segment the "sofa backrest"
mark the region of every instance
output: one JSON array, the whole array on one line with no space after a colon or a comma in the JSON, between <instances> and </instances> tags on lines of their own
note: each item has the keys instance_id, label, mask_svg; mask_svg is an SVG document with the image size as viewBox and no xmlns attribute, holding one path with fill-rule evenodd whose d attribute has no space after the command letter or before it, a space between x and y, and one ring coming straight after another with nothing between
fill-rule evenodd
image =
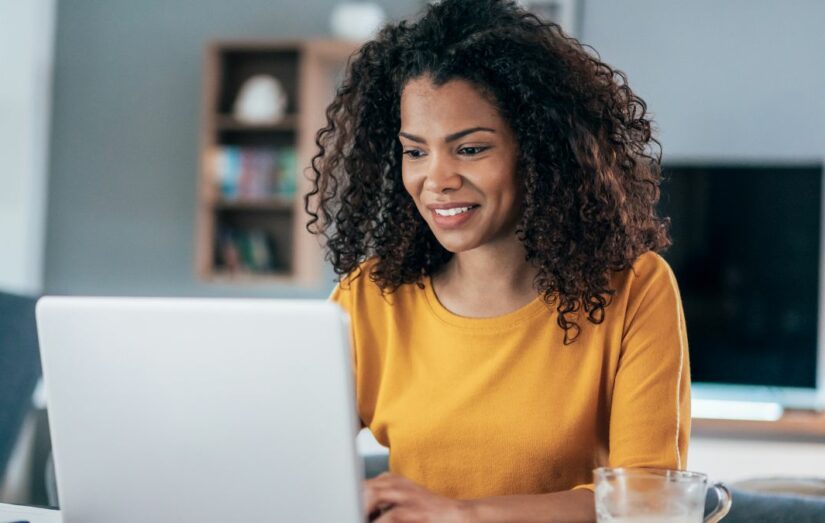
<instances>
[{"instance_id":1,"label":"sofa backrest","mask_svg":"<svg viewBox=\"0 0 825 523\"><path fill-rule=\"evenodd\" d=\"M5 469L9 456L17 439L24 417L31 407L31 400L34 389L41 374L40 360L35 317L36 298L0 292L0 477Z\"/></svg>"}]
</instances>

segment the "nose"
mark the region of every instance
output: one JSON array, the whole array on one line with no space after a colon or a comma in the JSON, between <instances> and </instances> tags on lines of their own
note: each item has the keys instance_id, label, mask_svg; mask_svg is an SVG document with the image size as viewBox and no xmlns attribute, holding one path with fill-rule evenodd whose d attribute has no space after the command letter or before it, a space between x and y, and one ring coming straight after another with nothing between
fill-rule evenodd
<instances>
[{"instance_id":1,"label":"nose","mask_svg":"<svg viewBox=\"0 0 825 523\"><path fill-rule=\"evenodd\" d=\"M463 177L458 171L455 164L449 159L441 158L441 159L434 157L430 163L425 182L425 189L434 192L440 193L460 189L463 182Z\"/></svg>"}]
</instances>

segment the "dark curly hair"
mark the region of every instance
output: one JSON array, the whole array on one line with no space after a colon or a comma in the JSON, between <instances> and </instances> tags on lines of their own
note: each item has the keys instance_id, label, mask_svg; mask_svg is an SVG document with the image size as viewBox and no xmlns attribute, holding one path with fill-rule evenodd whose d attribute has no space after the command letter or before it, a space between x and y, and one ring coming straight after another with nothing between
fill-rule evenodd
<instances>
[{"instance_id":1,"label":"dark curly hair","mask_svg":"<svg viewBox=\"0 0 825 523\"><path fill-rule=\"evenodd\" d=\"M315 134L318 151L311 163L313 188L303 199L310 218L306 229L324 238L328 259L339 276L352 274L367 257L377 257L368 277L387 293L408 282L423 285L421 276L434 274L453 256L436 239L403 186L401 172L402 148L399 141L401 92L408 80L427 75L436 87L456 78L470 82L499 109L500 114L513 130L519 146L518 169L524 184L524 210L515 233L526 249L527 259L538 271L534 284L548 305L556 305L565 345L576 339L580 329L575 320L583 309L591 323L600 324L616 290L609 288L610 271L626 270L644 251L660 251L670 245L669 220L656 214L661 176L661 145L652 135L646 104L628 88L626 75L602 62L595 50L564 34L560 27L523 10L513 0L446 0L428 6L419 21L389 24L349 58L344 79L326 113L327 124Z\"/></svg>"}]
</instances>

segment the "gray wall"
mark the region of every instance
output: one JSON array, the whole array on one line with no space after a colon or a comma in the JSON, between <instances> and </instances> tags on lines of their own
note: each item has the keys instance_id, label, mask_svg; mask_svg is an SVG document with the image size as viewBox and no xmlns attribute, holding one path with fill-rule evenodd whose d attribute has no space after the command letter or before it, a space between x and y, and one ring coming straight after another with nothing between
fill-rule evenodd
<instances>
[{"instance_id":1,"label":"gray wall","mask_svg":"<svg viewBox=\"0 0 825 523\"><path fill-rule=\"evenodd\" d=\"M333 0L274 1L270 0L139 0L74 0L58 2L53 118L45 277L45 289L48 293L155 295L245 295L317 296L329 293L331 282L316 291L282 286L236 287L198 282L193 275L195 198L197 184L199 107L202 84L202 52L207 41L219 38L281 38L325 36ZM418 0L388 0L383 3L389 17L403 16L424 5Z\"/></svg>"},{"instance_id":2,"label":"gray wall","mask_svg":"<svg viewBox=\"0 0 825 523\"><path fill-rule=\"evenodd\" d=\"M595 48L605 60L628 73L631 85L647 102L658 124L666 158L752 160L775 159L801 160L820 159L825 155L825 5L821 0L689 0L590 0L587 5L584 27L585 40Z\"/></svg>"},{"instance_id":3,"label":"gray wall","mask_svg":"<svg viewBox=\"0 0 825 523\"><path fill-rule=\"evenodd\" d=\"M248 37L307 37L324 35L332 0L310 0L294 2L204 0L192 1L75 0L59 2L45 281L47 292L84 294L235 295L323 296L332 285L311 292L286 287L235 288L197 283L192 274L199 100L201 85L201 54L204 43L211 38ZM777 160L809 160L825 154L825 35L820 24L825 18L825 3L815 0L782 1L714 0L586 0L581 36L609 63L628 73L631 86L646 100L659 126L666 159ZM419 0L380 1L393 19L416 11L423 3Z\"/></svg>"}]
</instances>

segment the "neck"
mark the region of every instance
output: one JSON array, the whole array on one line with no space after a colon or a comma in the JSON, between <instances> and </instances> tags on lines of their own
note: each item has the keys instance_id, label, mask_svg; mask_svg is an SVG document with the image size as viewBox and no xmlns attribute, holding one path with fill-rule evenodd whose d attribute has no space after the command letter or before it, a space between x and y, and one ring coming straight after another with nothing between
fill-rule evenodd
<instances>
[{"instance_id":1,"label":"neck","mask_svg":"<svg viewBox=\"0 0 825 523\"><path fill-rule=\"evenodd\" d=\"M511 241L506 245L485 245L476 249L455 254L441 271L433 277L433 284L437 293L442 301L456 312L472 316L483 316L503 314L526 304L536 298L537 292L532 283L538 270L525 260L526 252L518 240L513 237L514 246Z\"/></svg>"}]
</instances>

